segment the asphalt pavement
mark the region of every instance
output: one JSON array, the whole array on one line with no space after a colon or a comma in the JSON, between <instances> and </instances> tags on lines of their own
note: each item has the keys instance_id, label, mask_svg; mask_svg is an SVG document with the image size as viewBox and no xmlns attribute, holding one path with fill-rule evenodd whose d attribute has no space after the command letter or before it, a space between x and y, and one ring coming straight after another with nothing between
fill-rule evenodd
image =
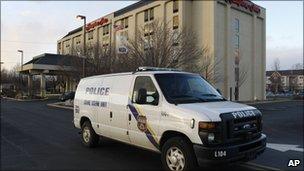
<instances>
[{"instance_id":1,"label":"asphalt pavement","mask_svg":"<svg viewBox=\"0 0 304 171\"><path fill-rule=\"evenodd\" d=\"M71 110L48 107L45 105L55 101L21 102L1 99L1 170L6 170L10 169L19 170L119 170L161 170L160 154L137 148L132 146L107 139L102 139L100 144L97 148L91 149L82 146L78 129L74 128L72 123L73 115ZM277 144L298 145L293 149L285 151L277 147L275 149L267 148L264 154L255 160L245 164L237 164L221 166L208 166L199 169L214 170L267 170L276 168L285 170L290 169L301 170L302 164L296 168L287 168L288 159L300 159L303 163L303 152L296 151L303 148L303 101L293 101L280 103L260 104L256 106L263 112L264 126L264 132L267 134L269 143Z\"/></svg>"},{"instance_id":2,"label":"asphalt pavement","mask_svg":"<svg viewBox=\"0 0 304 171\"><path fill-rule=\"evenodd\" d=\"M267 136L267 142L268 146L273 148L268 148L260 157L252 162L255 163L281 169L282 170L304 170L303 167L303 118L304 110L303 101L290 101L286 102L282 102L259 104L253 106L257 107L263 114L263 131ZM297 167L288 167L289 159L301 159L301 164ZM294 148L291 147L294 146Z\"/></svg>"}]
</instances>

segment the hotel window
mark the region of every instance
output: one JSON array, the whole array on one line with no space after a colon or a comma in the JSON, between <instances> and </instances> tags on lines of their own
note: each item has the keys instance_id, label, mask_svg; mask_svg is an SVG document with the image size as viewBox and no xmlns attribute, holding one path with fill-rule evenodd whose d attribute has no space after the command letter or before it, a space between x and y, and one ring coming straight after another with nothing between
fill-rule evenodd
<instances>
[{"instance_id":1,"label":"hotel window","mask_svg":"<svg viewBox=\"0 0 304 171\"><path fill-rule=\"evenodd\" d=\"M149 19L149 13L148 12L150 11L146 10L144 12L144 20L146 23Z\"/></svg>"},{"instance_id":2,"label":"hotel window","mask_svg":"<svg viewBox=\"0 0 304 171\"><path fill-rule=\"evenodd\" d=\"M235 41L234 39L235 43L234 41L235 49L238 50L239 50L240 44L239 36L237 33L235 36Z\"/></svg>"},{"instance_id":3,"label":"hotel window","mask_svg":"<svg viewBox=\"0 0 304 171\"><path fill-rule=\"evenodd\" d=\"M179 20L178 16L174 16L173 19L173 29L177 29L179 26Z\"/></svg>"},{"instance_id":4,"label":"hotel window","mask_svg":"<svg viewBox=\"0 0 304 171\"><path fill-rule=\"evenodd\" d=\"M173 0L173 13L174 13L178 12L179 8L178 7L178 1L177 0Z\"/></svg>"},{"instance_id":5,"label":"hotel window","mask_svg":"<svg viewBox=\"0 0 304 171\"><path fill-rule=\"evenodd\" d=\"M88 32L88 40L94 39L93 38L93 31L94 30Z\"/></svg>"},{"instance_id":6,"label":"hotel window","mask_svg":"<svg viewBox=\"0 0 304 171\"><path fill-rule=\"evenodd\" d=\"M77 39L76 43L77 45L81 43L80 39Z\"/></svg>"},{"instance_id":7,"label":"hotel window","mask_svg":"<svg viewBox=\"0 0 304 171\"><path fill-rule=\"evenodd\" d=\"M154 33L154 27L153 23L150 23L149 30L150 35L153 35Z\"/></svg>"},{"instance_id":8,"label":"hotel window","mask_svg":"<svg viewBox=\"0 0 304 171\"><path fill-rule=\"evenodd\" d=\"M235 18L234 23L234 29L236 33L239 33L239 19Z\"/></svg>"},{"instance_id":9,"label":"hotel window","mask_svg":"<svg viewBox=\"0 0 304 171\"><path fill-rule=\"evenodd\" d=\"M67 41L66 43L65 41L65 46L66 48L70 47L70 43Z\"/></svg>"},{"instance_id":10,"label":"hotel window","mask_svg":"<svg viewBox=\"0 0 304 171\"><path fill-rule=\"evenodd\" d=\"M175 30L173 33L173 46L178 46L179 42L178 44L178 38L179 34L178 30Z\"/></svg>"},{"instance_id":11,"label":"hotel window","mask_svg":"<svg viewBox=\"0 0 304 171\"><path fill-rule=\"evenodd\" d=\"M148 36L149 34L149 24L146 24L144 27L144 36Z\"/></svg>"},{"instance_id":12,"label":"hotel window","mask_svg":"<svg viewBox=\"0 0 304 171\"><path fill-rule=\"evenodd\" d=\"M75 37L76 46L77 45L81 43L81 39L80 36L79 36Z\"/></svg>"},{"instance_id":13,"label":"hotel window","mask_svg":"<svg viewBox=\"0 0 304 171\"><path fill-rule=\"evenodd\" d=\"M103 26L103 35L105 35L109 34L109 24L105 26Z\"/></svg>"},{"instance_id":14,"label":"hotel window","mask_svg":"<svg viewBox=\"0 0 304 171\"><path fill-rule=\"evenodd\" d=\"M120 33L120 36L123 37L123 38L126 42L128 39L128 31L124 31Z\"/></svg>"},{"instance_id":15,"label":"hotel window","mask_svg":"<svg viewBox=\"0 0 304 171\"><path fill-rule=\"evenodd\" d=\"M154 18L154 10L152 7L151 9L145 10L144 13L144 22L152 21Z\"/></svg>"},{"instance_id":16,"label":"hotel window","mask_svg":"<svg viewBox=\"0 0 304 171\"><path fill-rule=\"evenodd\" d=\"M152 7L150 10L150 21L154 19L154 9Z\"/></svg>"},{"instance_id":17,"label":"hotel window","mask_svg":"<svg viewBox=\"0 0 304 171\"><path fill-rule=\"evenodd\" d=\"M123 18L121 21L121 27L125 28L125 20Z\"/></svg>"},{"instance_id":18,"label":"hotel window","mask_svg":"<svg viewBox=\"0 0 304 171\"><path fill-rule=\"evenodd\" d=\"M109 36L105 36L107 37L103 37L102 42L102 46L108 46L109 44Z\"/></svg>"},{"instance_id":19,"label":"hotel window","mask_svg":"<svg viewBox=\"0 0 304 171\"><path fill-rule=\"evenodd\" d=\"M125 18L124 21L124 28L128 28L128 18Z\"/></svg>"},{"instance_id":20,"label":"hotel window","mask_svg":"<svg viewBox=\"0 0 304 171\"><path fill-rule=\"evenodd\" d=\"M149 46L149 41L146 37L144 40L144 49L145 51L148 50L150 45Z\"/></svg>"}]
</instances>

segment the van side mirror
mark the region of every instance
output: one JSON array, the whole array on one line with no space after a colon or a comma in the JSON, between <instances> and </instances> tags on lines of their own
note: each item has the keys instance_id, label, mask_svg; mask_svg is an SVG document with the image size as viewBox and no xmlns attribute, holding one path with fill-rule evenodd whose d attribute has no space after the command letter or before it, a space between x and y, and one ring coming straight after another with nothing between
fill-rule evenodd
<instances>
[{"instance_id":1,"label":"van side mirror","mask_svg":"<svg viewBox=\"0 0 304 171\"><path fill-rule=\"evenodd\" d=\"M222 95L221 90L220 89L216 89L219 94Z\"/></svg>"},{"instance_id":2,"label":"van side mirror","mask_svg":"<svg viewBox=\"0 0 304 171\"><path fill-rule=\"evenodd\" d=\"M145 104L147 100L147 90L143 88L142 88L138 90L138 93L135 101L136 101L137 104Z\"/></svg>"}]
</instances>

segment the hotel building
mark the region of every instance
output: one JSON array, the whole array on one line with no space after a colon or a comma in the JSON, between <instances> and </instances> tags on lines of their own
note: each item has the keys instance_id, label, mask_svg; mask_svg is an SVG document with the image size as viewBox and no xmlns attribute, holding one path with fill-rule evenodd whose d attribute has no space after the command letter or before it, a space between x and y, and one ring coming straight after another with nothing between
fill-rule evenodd
<instances>
[{"instance_id":1,"label":"hotel building","mask_svg":"<svg viewBox=\"0 0 304 171\"><path fill-rule=\"evenodd\" d=\"M228 99L234 100L234 95L236 84L242 82L239 89L239 100L260 100L265 99L265 79L266 74L265 69L266 63L265 59L266 35L266 9L247 0L203 1L199 0L179 1L172 0L154 1L146 1L142 0L138 2L88 23L85 28L81 27L71 31L57 42L58 54L67 54L76 53L71 49L82 49L84 41L87 44L93 44L98 43L102 48L106 48L111 42L117 47L120 45L116 37L131 38L136 35L136 28L141 27L145 27L155 20L161 21L168 24L173 29L190 28L197 36L199 46L208 46L214 61L221 61L215 68L216 72L220 74L222 79L215 83L215 87L221 89L223 95ZM82 40L85 33L86 41ZM243 78L240 77L243 72ZM120 29L116 30L117 26Z\"/></svg>"}]
</instances>

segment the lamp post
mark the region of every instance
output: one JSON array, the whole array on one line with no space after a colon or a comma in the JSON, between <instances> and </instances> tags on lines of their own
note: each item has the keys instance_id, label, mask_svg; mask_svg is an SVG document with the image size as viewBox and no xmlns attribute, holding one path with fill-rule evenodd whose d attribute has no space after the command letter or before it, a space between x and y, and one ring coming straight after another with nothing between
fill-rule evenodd
<instances>
[{"instance_id":1,"label":"lamp post","mask_svg":"<svg viewBox=\"0 0 304 171\"><path fill-rule=\"evenodd\" d=\"M83 28L83 56L85 56L81 59L83 59L82 74L82 77L85 77L85 63L86 47L86 30L85 32L86 26L86 16L81 15L77 15L76 18L79 19L80 19L84 21Z\"/></svg>"},{"instance_id":2,"label":"lamp post","mask_svg":"<svg viewBox=\"0 0 304 171\"><path fill-rule=\"evenodd\" d=\"M24 70L23 69L23 50L19 50L17 51L21 53L21 66L20 71Z\"/></svg>"},{"instance_id":3,"label":"lamp post","mask_svg":"<svg viewBox=\"0 0 304 171\"><path fill-rule=\"evenodd\" d=\"M22 88L21 88L23 77L21 73L23 69L23 50L17 50L17 52L21 53L21 65L19 74L20 84L20 88L22 94Z\"/></svg>"}]
</instances>

